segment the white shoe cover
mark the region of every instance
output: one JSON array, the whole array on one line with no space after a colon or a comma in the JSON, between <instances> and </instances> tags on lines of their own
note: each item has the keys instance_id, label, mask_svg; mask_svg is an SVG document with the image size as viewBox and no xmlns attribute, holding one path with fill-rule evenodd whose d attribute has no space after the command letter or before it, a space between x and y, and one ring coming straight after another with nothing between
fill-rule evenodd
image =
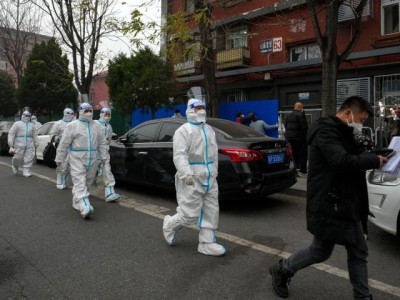
<instances>
[{"instance_id":1,"label":"white shoe cover","mask_svg":"<svg viewBox=\"0 0 400 300\"><path fill-rule=\"evenodd\" d=\"M106 202L109 203L107 202L112 202L117 200L121 197L119 196L121 195L115 193L108 195L106 198Z\"/></svg>"},{"instance_id":2,"label":"white shoe cover","mask_svg":"<svg viewBox=\"0 0 400 300\"><path fill-rule=\"evenodd\" d=\"M26 177L31 177L32 175L30 170L29 169L27 170L28 169L23 169L23 176Z\"/></svg>"},{"instance_id":3,"label":"white shoe cover","mask_svg":"<svg viewBox=\"0 0 400 300\"><path fill-rule=\"evenodd\" d=\"M225 255L226 251L225 247L220 244L216 243L199 243L198 248L198 252L205 255L216 256L221 256Z\"/></svg>"},{"instance_id":4,"label":"white shoe cover","mask_svg":"<svg viewBox=\"0 0 400 300\"><path fill-rule=\"evenodd\" d=\"M166 215L164 218L163 227L163 231L164 237L167 243L172 246L175 245L176 242L175 237L176 231L170 229L170 226L168 226L168 223L171 218L171 216L170 215Z\"/></svg>"},{"instance_id":5,"label":"white shoe cover","mask_svg":"<svg viewBox=\"0 0 400 300\"><path fill-rule=\"evenodd\" d=\"M73 203L73 208L79 211L81 215L84 219L89 218L94 212L94 210L89 201L85 199L83 199L78 203L80 204L74 205Z\"/></svg>"},{"instance_id":6,"label":"white shoe cover","mask_svg":"<svg viewBox=\"0 0 400 300\"><path fill-rule=\"evenodd\" d=\"M18 170L19 172L18 168L17 168L13 166L12 165L12 170L14 175L18 175Z\"/></svg>"},{"instance_id":7,"label":"white shoe cover","mask_svg":"<svg viewBox=\"0 0 400 300\"><path fill-rule=\"evenodd\" d=\"M111 202L116 200L120 198L120 195L116 193L115 194L114 187L112 186L108 186L110 187L105 187L105 194L106 202Z\"/></svg>"},{"instance_id":8,"label":"white shoe cover","mask_svg":"<svg viewBox=\"0 0 400 300\"><path fill-rule=\"evenodd\" d=\"M56 185L57 189L62 190L66 189L66 186L64 185L57 185L59 184Z\"/></svg>"}]
</instances>

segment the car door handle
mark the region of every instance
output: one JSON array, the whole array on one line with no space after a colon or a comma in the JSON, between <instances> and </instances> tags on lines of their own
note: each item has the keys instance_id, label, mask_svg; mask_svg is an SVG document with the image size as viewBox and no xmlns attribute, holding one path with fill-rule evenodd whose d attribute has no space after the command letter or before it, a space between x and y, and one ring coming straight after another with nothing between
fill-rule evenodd
<instances>
[{"instance_id":1,"label":"car door handle","mask_svg":"<svg viewBox=\"0 0 400 300\"><path fill-rule=\"evenodd\" d=\"M148 155L148 152L138 152L139 155Z\"/></svg>"}]
</instances>

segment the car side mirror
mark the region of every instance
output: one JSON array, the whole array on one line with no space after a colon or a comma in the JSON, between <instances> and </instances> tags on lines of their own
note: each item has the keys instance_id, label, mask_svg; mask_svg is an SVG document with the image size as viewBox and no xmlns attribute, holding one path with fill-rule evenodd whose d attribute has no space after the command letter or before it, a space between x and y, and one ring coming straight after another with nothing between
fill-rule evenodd
<instances>
[{"instance_id":1,"label":"car side mirror","mask_svg":"<svg viewBox=\"0 0 400 300\"><path fill-rule=\"evenodd\" d=\"M127 138L122 138L118 139L119 142L124 144L127 143L128 139L127 141Z\"/></svg>"},{"instance_id":2,"label":"car side mirror","mask_svg":"<svg viewBox=\"0 0 400 300\"><path fill-rule=\"evenodd\" d=\"M113 133L111 139L113 140L117 140L118 138L117 134L115 133Z\"/></svg>"}]
</instances>

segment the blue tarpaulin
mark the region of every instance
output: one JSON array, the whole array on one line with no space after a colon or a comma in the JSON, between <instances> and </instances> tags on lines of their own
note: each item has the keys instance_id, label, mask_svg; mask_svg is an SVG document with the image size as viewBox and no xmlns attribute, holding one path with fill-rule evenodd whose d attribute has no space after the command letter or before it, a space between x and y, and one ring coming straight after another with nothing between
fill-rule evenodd
<instances>
[{"instance_id":1,"label":"blue tarpaulin","mask_svg":"<svg viewBox=\"0 0 400 300\"><path fill-rule=\"evenodd\" d=\"M278 118L278 111L279 101L275 98L270 100L260 100L240 102L220 103L219 114L220 118L235 121L237 112L242 112L245 116L252 112L256 114L259 119L263 120L270 125L276 125ZM161 118L172 117L176 109L180 110L182 116L185 117L186 105L182 104L183 105L177 105L171 108L164 107L158 110L155 115L156 118ZM140 110L134 110L131 114L131 126L133 127L143 122L151 119L151 113L149 110L147 113ZM266 132L270 136L277 137L278 133L277 128Z\"/></svg>"}]
</instances>

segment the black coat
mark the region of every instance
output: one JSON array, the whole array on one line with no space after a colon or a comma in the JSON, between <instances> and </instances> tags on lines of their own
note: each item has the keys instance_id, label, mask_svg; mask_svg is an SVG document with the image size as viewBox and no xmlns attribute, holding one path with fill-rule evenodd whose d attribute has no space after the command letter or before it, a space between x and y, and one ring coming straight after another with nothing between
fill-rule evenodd
<instances>
[{"instance_id":1,"label":"black coat","mask_svg":"<svg viewBox=\"0 0 400 300\"><path fill-rule=\"evenodd\" d=\"M326 240L341 244L354 244L357 230L360 230L360 220L365 234L367 231L367 220L369 212L368 195L365 174L366 170L380 167L380 161L376 154L369 153L359 154L359 150L353 135L353 129L336 117L323 117L316 121L310 129L307 136L307 141L310 146L309 163L307 187L307 229L315 236L321 240Z\"/></svg>"},{"instance_id":2,"label":"black coat","mask_svg":"<svg viewBox=\"0 0 400 300\"><path fill-rule=\"evenodd\" d=\"M289 140L305 140L307 135L308 125L305 114L303 111L299 111L295 110L288 115L287 116L285 120L286 138Z\"/></svg>"}]
</instances>

